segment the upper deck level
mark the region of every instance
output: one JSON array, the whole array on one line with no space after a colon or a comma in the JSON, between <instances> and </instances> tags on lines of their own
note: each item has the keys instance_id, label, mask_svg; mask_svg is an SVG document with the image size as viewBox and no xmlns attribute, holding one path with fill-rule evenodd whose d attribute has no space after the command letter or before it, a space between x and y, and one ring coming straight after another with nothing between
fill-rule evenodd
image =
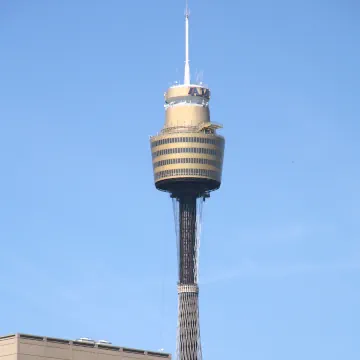
<instances>
[{"instance_id":1,"label":"upper deck level","mask_svg":"<svg viewBox=\"0 0 360 360\"><path fill-rule=\"evenodd\" d=\"M165 110L172 106L185 105L189 105L208 106L208 101L209 103L211 93L209 88L203 85L199 84L194 84L186 85L183 84L171 86L164 94L165 100Z\"/></svg>"}]
</instances>

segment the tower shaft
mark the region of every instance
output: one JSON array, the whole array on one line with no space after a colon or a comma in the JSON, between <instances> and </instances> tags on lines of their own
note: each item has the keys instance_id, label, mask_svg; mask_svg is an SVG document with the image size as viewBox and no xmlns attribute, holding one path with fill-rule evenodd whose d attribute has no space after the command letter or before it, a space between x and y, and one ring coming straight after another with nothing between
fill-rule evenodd
<instances>
[{"instance_id":1,"label":"tower shaft","mask_svg":"<svg viewBox=\"0 0 360 360\"><path fill-rule=\"evenodd\" d=\"M199 292L197 282L197 276L198 234L197 224L199 224L197 210L197 200L198 196L195 194L178 195L177 199L179 210L178 218L179 240L178 238L179 264L178 301L178 317L177 340L177 360L201 360L200 326L199 319L199 305L198 296Z\"/></svg>"},{"instance_id":2,"label":"tower shaft","mask_svg":"<svg viewBox=\"0 0 360 360\"><path fill-rule=\"evenodd\" d=\"M195 284L196 258L196 202L197 198L196 195L184 195L179 198L179 217L180 225L179 223L180 234L179 245L180 249L179 266L179 284Z\"/></svg>"},{"instance_id":3,"label":"tower shaft","mask_svg":"<svg viewBox=\"0 0 360 360\"><path fill-rule=\"evenodd\" d=\"M178 316L177 339L177 360L201 360L202 358L200 335L199 313L198 290L197 285L178 285Z\"/></svg>"}]
</instances>

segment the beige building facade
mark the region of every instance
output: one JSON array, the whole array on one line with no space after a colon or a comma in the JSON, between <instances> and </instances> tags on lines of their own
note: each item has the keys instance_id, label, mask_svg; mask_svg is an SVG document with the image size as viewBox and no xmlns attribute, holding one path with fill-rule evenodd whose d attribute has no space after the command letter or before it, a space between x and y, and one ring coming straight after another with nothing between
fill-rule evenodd
<instances>
[{"instance_id":1,"label":"beige building facade","mask_svg":"<svg viewBox=\"0 0 360 360\"><path fill-rule=\"evenodd\" d=\"M12 334L14 335L0 336L0 360L144 360L171 359L171 355L166 353L160 352L147 351L105 344L96 343L92 341L88 341L70 340L22 334Z\"/></svg>"}]
</instances>

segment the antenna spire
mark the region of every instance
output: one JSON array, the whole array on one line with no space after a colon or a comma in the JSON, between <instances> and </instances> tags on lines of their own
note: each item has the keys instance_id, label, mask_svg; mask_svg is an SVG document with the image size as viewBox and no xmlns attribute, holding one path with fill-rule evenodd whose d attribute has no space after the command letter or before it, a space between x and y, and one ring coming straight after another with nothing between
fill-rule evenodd
<instances>
[{"instance_id":1,"label":"antenna spire","mask_svg":"<svg viewBox=\"0 0 360 360\"><path fill-rule=\"evenodd\" d=\"M186 85L190 85L190 74L189 55L189 21L190 11L188 5L188 0L186 0L185 19L185 65L184 80L184 84Z\"/></svg>"}]
</instances>

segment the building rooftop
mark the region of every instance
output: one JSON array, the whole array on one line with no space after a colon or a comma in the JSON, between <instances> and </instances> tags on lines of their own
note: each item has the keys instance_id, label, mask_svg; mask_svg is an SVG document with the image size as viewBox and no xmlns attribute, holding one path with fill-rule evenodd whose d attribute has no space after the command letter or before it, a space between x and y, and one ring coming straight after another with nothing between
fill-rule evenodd
<instances>
[{"instance_id":1,"label":"building rooftop","mask_svg":"<svg viewBox=\"0 0 360 360\"><path fill-rule=\"evenodd\" d=\"M17 339L20 341L35 341L42 342L43 345L58 344L67 345L70 347L88 348L93 348L99 351L112 352L113 356L117 352L125 356L124 353L136 355L140 357L143 355L147 357L162 358L166 358L171 359L171 355L167 353L154 351L149 351L113 345L109 342L102 340L97 341L86 338L82 338L75 340L73 340L58 338L18 333L4 336L0 336L0 342L5 341L3 340Z\"/></svg>"}]
</instances>

